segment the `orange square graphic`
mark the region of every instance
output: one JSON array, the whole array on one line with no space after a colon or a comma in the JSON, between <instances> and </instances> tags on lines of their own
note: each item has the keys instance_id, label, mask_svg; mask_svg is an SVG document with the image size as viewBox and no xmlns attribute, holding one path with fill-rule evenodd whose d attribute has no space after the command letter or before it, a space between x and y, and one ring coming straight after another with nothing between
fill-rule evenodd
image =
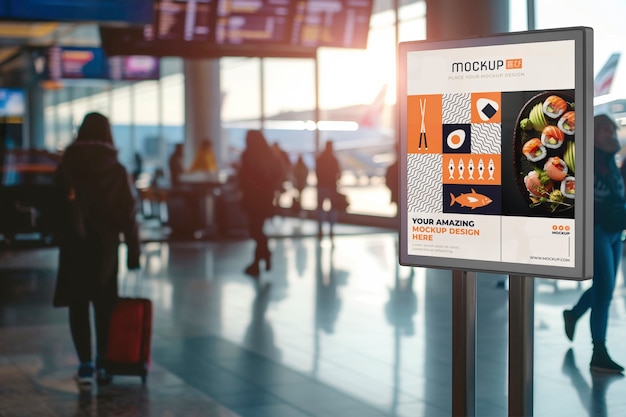
<instances>
[{"instance_id":1,"label":"orange square graphic","mask_svg":"<svg viewBox=\"0 0 626 417\"><path fill-rule=\"evenodd\" d=\"M443 154L442 167L442 183L447 184L484 185L501 185L501 154Z\"/></svg>"},{"instance_id":2,"label":"orange square graphic","mask_svg":"<svg viewBox=\"0 0 626 417\"><path fill-rule=\"evenodd\" d=\"M520 59L507 59L505 63L506 70L507 69L522 69L523 67L523 61L520 57Z\"/></svg>"},{"instance_id":3,"label":"orange square graphic","mask_svg":"<svg viewBox=\"0 0 626 417\"><path fill-rule=\"evenodd\" d=\"M407 147L408 153L438 154L442 152L442 95L416 95L407 97Z\"/></svg>"},{"instance_id":4,"label":"orange square graphic","mask_svg":"<svg viewBox=\"0 0 626 417\"><path fill-rule=\"evenodd\" d=\"M471 123L501 123L501 92L493 92L491 93L471 93Z\"/></svg>"}]
</instances>

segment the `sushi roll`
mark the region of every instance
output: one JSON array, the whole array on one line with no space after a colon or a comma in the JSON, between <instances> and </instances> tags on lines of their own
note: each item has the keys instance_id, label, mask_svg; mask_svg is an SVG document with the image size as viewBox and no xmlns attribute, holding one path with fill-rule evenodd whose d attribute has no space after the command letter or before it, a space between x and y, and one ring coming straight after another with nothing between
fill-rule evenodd
<instances>
[{"instance_id":1,"label":"sushi roll","mask_svg":"<svg viewBox=\"0 0 626 417\"><path fill-rule=\"evenodd\" d=\"M563 181L566 177L568 172L568 168L566 164L562 159L557 156L551 157L545 162L544 169L547 175L553 180L558 182Z\"/></svg>"},{"instance_id":2,"label":"sushi roll","mask_svg":"<svg viewBox=\"0 0 626 417\"><path fill-rule=\"evenodd\" d=\"M537 198L545 197L549 196L553 189L553 182L548 180L545 184L542 183L541 178L537 170L533 170L526 175L524 179L524 183L526 188L531 196Z\"/></svg>"},{"instance_id":3,"label":"sushi roll","mask_svg":"<svg viewBox=\"0 0 626 417\"><path fill-rule=\"evenodd\" d=\"M560 190L564 197L571 199L575 199L575 177L571 176L567 176L561 183Z\"/></svg>"},{"instance_id":4,"label":"sushi roll","mask_svg":"<svg viewBox=\"0 0 626 417\"><path fill-rule=\"evenodd\" d=\"M536 138L532 138L523 145L522 152L530 162L536 162L542 159L546 156L547 152L540 139Z\"/></svg>"},{"instance_id":5,"label":"sushi roll","mask_svg":"<svg viewBox=\"0 0 626 417\"><path fill-rule=\"evenodd\" d=\"M569 111L565 113L559 120L557 124L558 128L566 134L569 135L573 135L575 131L575 111Z\"/></svg>"},{"instance_id":6,"label":"sushi roll","mask_svg":"<svg viewBox=\"0 0 626 417\"><path fill-rule=\"evenodd\" d=\"M549 125L543 129L541 136L541 143L548 148L554 149L558 149L564 142L565 137L563 131L556 127L557 126Z\"/></svg>"},{"instance_id":7,"label":"sushi roll","mask_svg":"<svg viewBox=\"0 0 626 417\"><path fill-rule=\"evenodd\" d=\"M564 114L567 109L567 105L566 101L562 98L556 95L552 95L547 97L543 104L543 112L548 116L552 118L557 118Z\"/></svg>"}]
</instances>

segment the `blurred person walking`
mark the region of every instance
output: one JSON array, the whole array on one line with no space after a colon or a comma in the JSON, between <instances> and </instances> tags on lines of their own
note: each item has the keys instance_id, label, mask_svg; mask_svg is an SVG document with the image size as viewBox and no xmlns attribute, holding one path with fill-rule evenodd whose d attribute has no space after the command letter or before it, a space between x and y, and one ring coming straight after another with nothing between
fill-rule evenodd
<instances>
[{"instance_id":1,"label":"blurred person walking","mask_svg":"<svg viewBox=\"0 0 626 417\"><path fill-rule=\"evenodd\" d=\"M54 307L68 307L70 331L80 364L75 378L80 385L92 385L94 371L100 384L110 381L104 366L111 314L118 295L118 249L122 233L127 249L127 268L138 269L140 265L140 247L136 217L136 200L131 182L131 177L118 159L108 119L100 113L90 113L85 116L75 139L66 149L55 175L56 214L58 222L59 260L53 303ZM90 305L94 308L96 351L95 365L93 361Z\"/></svg>"},{"instance_id":2,"label":"blurred person walking","mask_svg":"<svg viewBox=\"0 0 626 417\"><path fill-rule=\"evenodd\" d=\"M612 360L607 351L606 339L610 305L615 287L616 277L622 252L622 232L626 227L626 201L624 195L624 183L614 157L621 147L616 134L617 126L613 120L605 115L597 115L594 120L594 272L592 286L583 293L572 309L563 311L565 332L568 339L573 341L576 323L587 310L591 308L590 324L593 347L590 370L609 373L620 373L625 369Z\"/></svg>"},{"instance_id":3,"label":"blurred person walking","mask_svg":"<svg viewBox=\"0 0 626 417\"><path fill-rule=\"evenodd\" d=\"M243 210L247 217L249 235L256 243L253 262L245 268L245 273L255 278L259 278L260 270L260 261L264 261L266 270L271 270L271 254L268 244L268 238L264 231L265 220L273 216L275 212L274 199L274 193L281 179L281 167L271 148L260 130L249 130L246 134L246 147L242 153L238 174L239 187L242 194L241 202Z\"/></svg>"},{"instance_id":4,"label":"blurred person walking","mask_svg":"<svg viewBox=\"0 0 626 417\"><path fill-rule=\"evenodd\" d=\"M293 168L293 184L298 194L294 197L292 207L294 211L298 214L302 211L302 194L304 189L307 185L307 181L309 173L309 169L304 160L302 154L299 154Z\"/></svg>"},{"instance_id":5,"label":"blurred person walking","mask_svg":"<svg viewBox=\"0 0 626 417\"><path fill-rule=\"evenodd\" d=\"M180 183L180 178L184 173L184 143L176 143L174 150L169 159L168 163L170 174L170 179L172 187L177 187Z\"/></svg>"},{"instance_id":6,"label":"blurred person walking","mask_svg":"<svg viewBox=\"0 0 626 417\"><path fill-rule=\"evenodd\" d=\"M280 207L280 202L281 196L286 192L285 183L292 181L292 164L288 154L280 146L278 142L271 143L271 148L274 154L276 160L280 168L281 174L276 188L275 193L274 203L275 207Z\"/></svg>"},{"instance_id":7,"label":"blurred person walking","mask_svg":"<svg viewBox=\"0 0 626 417\"><path fill-rule=\"evenodd\" d=\"M323 223L326 217L328 217L330 237L333 237L333 227L337 220L338 215L337 198L339 194L337 188L338 182L341 176L341 171L338 160L334 153L334 146L332 140L328 140L325 144L324 150L317 156L315 169L317 180L317 199L318 221L318 237L323 237ZM324 209L324 204L327 200L330 205L328 212Z\"/></svg>"}]
</instances>

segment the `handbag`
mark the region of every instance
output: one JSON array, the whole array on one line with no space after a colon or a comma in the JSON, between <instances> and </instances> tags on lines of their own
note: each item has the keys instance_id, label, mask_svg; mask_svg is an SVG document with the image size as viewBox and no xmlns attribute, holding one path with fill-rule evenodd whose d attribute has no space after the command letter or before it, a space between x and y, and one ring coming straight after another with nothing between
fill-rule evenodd
<instances>
[{"instance_id":1,"label":"handbag","mask_svg":"<svg viewBox=\"0 0 626 417\"><path fill-rule=\"evenodd\" d=\"M336 192L334 196L331 199L331 204L333 208L338 210L339 211L345 212L349 206L350 202L348 196L342 193L338 192Z\"/></svg>"}]
</instances>

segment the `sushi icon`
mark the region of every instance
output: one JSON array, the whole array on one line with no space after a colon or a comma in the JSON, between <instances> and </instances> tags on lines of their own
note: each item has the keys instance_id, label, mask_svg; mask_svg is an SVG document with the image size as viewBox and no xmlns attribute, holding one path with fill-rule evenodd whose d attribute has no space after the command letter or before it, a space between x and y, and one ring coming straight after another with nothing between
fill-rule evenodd
<instances>
[{"instance_id":1,"label":"sushi icon","mask_svg":"<svg viewBox=\"0 0 626 417\"><path fill-rule=\"evenodd\" d=\"M557 123L558 128L566 134L569 135L573 135L575 131L575 111L569 111L562 116Z\"/></svg>"},{"instance_id":2,"label":"sushi icon","mask_svg":"<svg viewBox=\"0 0 626 417\"><path fill-rule=\"evenodd\" d=\"M564 114L567 109L567 105L566 101L562 98L556 95L552 95L547 97L543 104L543 112L548 116L552 118L557 118Z\"/></svg>"},{"instance_id":3,"label":"sushi icon","mask_svg":"<svg viewBox=\"0 0 626 417\"><path fill-rule=\"evenodd\" d=\"M522 152L530 162L536 162L544 158L547 154L546 148L542 143L540 139L536 138L532 138L523 145Z\"/></svg>"},{"instance_id":4,"label":"sushi icon","mask_svg":"<svg viewBox=\"0 0 626 417\"><path fill-rule=\"evenodd\" d=\"M565 135L563 131L557 127L553 125L547 125L543 130L541 136L541 143L546 147L552 149L558 149L564 142Z\"/></svg>"},{"instance_id":5,"label":"sushi icon","mask_svg":"<svg viewBox=\"0 0 626 417\"><path fill-rule=\"evenodd\" d=\"M460 148L465 142L466 136L466 132L462 129L457 129L447 135L447 146L451 149L456 150Z\"/></svg>"}]
</instances>

